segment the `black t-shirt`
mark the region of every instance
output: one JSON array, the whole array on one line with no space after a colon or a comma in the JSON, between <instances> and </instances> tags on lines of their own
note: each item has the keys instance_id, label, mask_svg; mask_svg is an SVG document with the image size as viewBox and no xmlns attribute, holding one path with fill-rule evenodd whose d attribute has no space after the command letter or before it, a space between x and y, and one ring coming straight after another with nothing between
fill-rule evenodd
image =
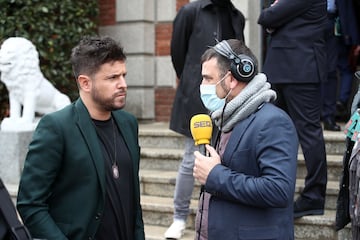
<instances>
[{"instance_id":1,"label":"black t-shirt","mask_svg":"<svg viewBox=\"0 0 360 240\"><path fill-rule=\"evenodd\" d=\"M93 120L100 140L105 162L106 193L104 210L101 223L94 239L101 240L123 240L134 239L134 225L135 217L134 210L135 210L133 165L130 156L129 152L123 138L114 121L111 119L104 121ZM115 155L119 173L119 177L116 179L113 172L114 159ZM114 146L116 146L116 154L115 150Z\"/></svg>"}]
</instances>

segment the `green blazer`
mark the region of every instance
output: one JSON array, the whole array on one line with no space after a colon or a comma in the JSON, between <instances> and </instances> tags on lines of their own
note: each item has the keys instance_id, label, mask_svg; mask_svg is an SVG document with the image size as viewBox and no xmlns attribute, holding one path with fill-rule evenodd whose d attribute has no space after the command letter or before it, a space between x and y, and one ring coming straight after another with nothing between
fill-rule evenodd
<instances>
[{"instance_id":1,"label":"green blazer","mask_svg":"<svg viewBox=\"0 0 360 240\"><path fill-rule=\"evenodd\" d=\"M17 208L25 224L28 228L33 238L38 238L52 240L68 239L75 240L93 239L99 226L104 207L105 189L105 176L104 161L100 143L90 116L82 100L78 99L77 101L59 111L44 116L40 121L33 135L29 148L20 182L17 203ZM136 118L128 113L120 110L111 112L124 139L133 161L135 189L134 188L136 202L134 212L136 217L135 230L135 240L145 240L141 206L140 204L139 173L140 147L138 141L138 126Z\"/></svg>"}]
</instances>

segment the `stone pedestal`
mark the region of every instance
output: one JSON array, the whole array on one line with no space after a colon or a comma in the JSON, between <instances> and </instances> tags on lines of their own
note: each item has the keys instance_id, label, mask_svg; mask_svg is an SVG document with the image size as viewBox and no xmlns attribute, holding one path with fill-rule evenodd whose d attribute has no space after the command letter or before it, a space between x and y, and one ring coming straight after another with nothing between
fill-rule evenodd
<instances>
[{"instance_id":1,"label":"stone pedestal","mask_svg":"<svg viewBox=\"0 0 360 240\"><path fill-rule=\"evenodd\" d=\"M24 165L24 161L28 150L28 146L32 138L33 131L13 132L4 131L0 131L0 176L5 184L17 185L19 182L22 170Z\"/></svg>"}]
</instances>

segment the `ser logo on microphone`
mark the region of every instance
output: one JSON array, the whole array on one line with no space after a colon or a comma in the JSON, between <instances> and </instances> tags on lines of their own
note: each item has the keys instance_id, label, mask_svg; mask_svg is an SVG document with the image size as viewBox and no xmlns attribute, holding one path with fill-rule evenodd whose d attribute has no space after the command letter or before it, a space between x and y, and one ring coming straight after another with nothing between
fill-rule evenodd
<instances>
[{"instance_id":1,"label":"ser logo on microphone","mask_svg":"<svg viewBox=\"0 0 360 240\"><path fill-rule=\"evenodd\" d=\"M209 144L211 139L212 131L212 122L210 116L205 114L197 114L199 115L195 115L191 118L190 125L190 129L196 146L199 145L205 144Z\"/></svg>"},{"instance_id":2,"label":"ser logo on microphone","mask_svg":"<svg viewBox=\"0 0 360 240\"><path fill-rule=\"evenodd\" d=\"M212 125L211 121L201 121L197 122L194 122L193 125L194 128L205 127L212 127Z\"/></svg>"}]
</instances>

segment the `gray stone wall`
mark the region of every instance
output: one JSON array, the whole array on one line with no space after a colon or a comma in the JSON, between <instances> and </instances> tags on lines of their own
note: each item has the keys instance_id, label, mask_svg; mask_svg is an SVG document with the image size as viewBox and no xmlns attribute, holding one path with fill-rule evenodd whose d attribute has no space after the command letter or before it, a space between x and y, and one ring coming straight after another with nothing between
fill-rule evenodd
<instances>
[{"instance_id":1,"label":"gray stone wall","mask_svg":"<svg viewBox=\"0 0 360 240\"><path fill-rule=\"evenodd\" d=\"M28 146L32 138L33 131L23 132L8 132L0 131L0 176L3 181L6 185L17 185L19 182L22 170L24 165L24 161L28 150Z\"/></svg>"}]
</instances>

